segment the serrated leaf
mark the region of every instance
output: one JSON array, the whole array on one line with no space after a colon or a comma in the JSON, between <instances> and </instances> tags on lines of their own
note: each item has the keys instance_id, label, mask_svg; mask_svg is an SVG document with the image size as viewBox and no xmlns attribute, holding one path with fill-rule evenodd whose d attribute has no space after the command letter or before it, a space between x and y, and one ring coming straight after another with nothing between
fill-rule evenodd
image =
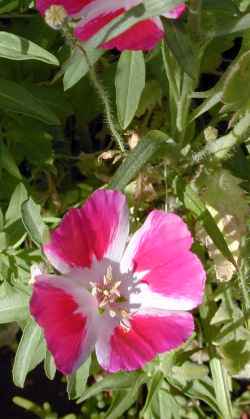
<instances>
[{"instance_id":1,"label":"serrated leaf","mask_svg":"<svg viewBox=\"0 0 250 419\"><path fill-rule=\"evenodd\" d=\"M116 91L116 100L118 116L119 121L122 128L126 129L132 120L136 112L145 84L145 65L143 51L124 51L121 55L118 63L115 81Z\"/></svg>"}]
</instances>

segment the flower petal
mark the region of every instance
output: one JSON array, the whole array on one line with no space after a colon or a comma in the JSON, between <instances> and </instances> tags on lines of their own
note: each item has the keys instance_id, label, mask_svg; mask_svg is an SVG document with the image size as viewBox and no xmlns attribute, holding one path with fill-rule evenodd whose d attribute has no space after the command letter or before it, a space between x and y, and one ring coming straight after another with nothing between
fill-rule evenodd
<instances>
[{"instance_id":1,"label":"flower petal","mask_svg":"<svg viewBox=\"0 0 250 419\"><path fill-rule=\"evenodd\" d=\"M91 267L93 260L100 260L105 257L113 261L119 261L123 253L125 245L127 240L129 227L128 222L128 211L125 196L119 192L108 190L98 190L88 199L82 208L69 210L56 230L52 234L50 242L44 246L44 251L49 260L55 268L64 273L68 272L72 267Z\"/></svg>"},{"instance_id":2,"label":"flower petal","mask_svg":"<svg viewBox=\"0 0 250 419\"><path fill-rule=\"evenodd\" d=\"M31 313L37 322L43 329L48 348L54 357L57 368L64 374L69 374L76 370L87 358L93 349L97 338L98 330L98 323L97 304L95 298L83 288L81 281L70 277L58 277L51 275L37 277L34 286L30 306Z\"/></svg>"},{"instance_id":3,"label":"flower petal","mask_svg":"<svg viewBox=\"0 0 250 419\"><path fill-rule=\"evenodd\" d=\"M125 330L122 326L116 326L108 342L104 339L99 339L96 346L96 351L98 360L102 367L109 372L126 371L131 371L142 367L148 362L152 360L157 354L174 349L187 340L193 334L194 326L192 315L188 313L165 313L160 311L151 313L141 313L136 315L130 320L131 326L129 331Z\"/></svg>"},{"instance_id":4,"label":"flower petal","mask_svg":"<svg viewBox=\"0 0 250 419\"><path fill-rule=\"evenodd\" d=\"M164 16L168 18L174 19L178 19L184 13L186 9L186 5L183 3L177 6L173 9L168 12L162 14L162 16Z\"/></svg>"},{"instance_id":5,"label":"flower petal","mask_svg":"<svg viewBox=\"0 0 250 419\"><path fill-rule=\"evenodd\" d=\"M86 19L82 19L80 23L76 28L74 32L75 36L82 41L86 41L94 35L101 29L116 17L123 13L124 9L122 8L114 8L116 9L110 11L103 14L100 14L94 17Z\"/></svg>"},{"instance_id":6,"label":"flower petal","mask_svg":"<svg viewBox=\"0 0 250 419\"><path fill-rule=\"evenodd\" d=\"M130 304L139 304L143 307L156 308L160 308L164 310L188 310L192 309L201 303L204 290L205 276L205 272L197 256L192 253L189 249L192 243L192 237L185 223L176 214L168 214L162 211L152 211L144 224L133 237L126 250L121 264L123 273L131 269L139 280L138 287L135 293L130 296Z\"/></svg>"},{"instance_id":7,"label":"flower petal","mask_svg":"<svg viewBox=\"0 0 250 419\"><path fill-rule=\"evenodd\" d=\"M192 244L192 237L186 225L181 218L174 214L158 210L155 210L150 213L142 227L134 234L125 252L121 262L121 270L124 272L131 270L142 275L143 276L151 270L157 267L168 263L175 259L183 252L189 250Z\"/></svg>"},{"instance_id":8,"label":"flower petal","mask_svg":"<svg viewBox=\"0 0 250 419\"><path fill-rule=\"evenodd\" d=\"M163 27L159 18L145 20L136 24L119 35L101 45L104 49L111 49L115 48L120 51L127 50L142 50L147 51L153 49L158 42L164 37L164 31Z\"/></svg>"},{"instance_id":9,"label":"flower petal","mask_svg":"<svg viewBox=\"0 0 250 419\"><path fill-rule=\"evenodd\" d=\"M174 259L163 265L159 266L152 270L143 277L138 286L142 292L130 295L130 304L139 304L144 308L157 308L165 310L191 310L201 303L204 291L205 279L205 272L200 261L196 255L189 251L183 251Z\"/></svg>"},{"instance_id":10,"label":"flower petal","mask_svg":"<svg viewBox=\"0 0 250 419\"><path fill-rule=\"evenodd\" d=\"M36 7L41 14L43 15L48 8L53 5L60 5L64 7L66 11L69 15L72 15L78 12L84 7L88 4L92 2L94 0L36 0Z\"/></svg>"}]
</instances>

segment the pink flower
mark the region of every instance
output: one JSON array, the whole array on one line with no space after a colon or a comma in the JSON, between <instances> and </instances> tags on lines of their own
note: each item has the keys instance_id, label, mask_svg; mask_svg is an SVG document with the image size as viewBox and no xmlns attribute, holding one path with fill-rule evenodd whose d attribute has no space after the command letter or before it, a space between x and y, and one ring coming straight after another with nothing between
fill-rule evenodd
<instances>
[{"instance_id":1,"label":"pink flower","mask_svg":"<svg viewBox=\"0 0 250 419\"><path fill-rule=\"evenodd\" d=\"M69 17L80 19L75 29L75 36L82 41L87 41L108 23L118 16L123 14L135 6L143 2L140 0L36 0L36 6L41 14L45 14L51 6L63 6ZM133 26L119 35L101 45L102 48L110 49L115 48L121 51L126 50L151 50L164 36L164 29L159 17L155 17L138 23ZM185 10L185 4L182 3L169 12L166 12L163 16L174 19L176 19L182 15ZM56 14L55 22L57 22L58 14ZM49 21L52 21L50 16ZM58 13L62 16L64 14Z\"/></svg>"},{"instance_id":2,"label":"pink flower","mask_svg":"<svg viewBox=\"0 0 250 419\"><path fill-rule=\"evenodd\" d=\"M141 368L158 354L178 347L192 335L194 328L193 316L188 312L202 302L205 274L199 259L190 250L192 243L192 237L184 222L177 215L158 210L152 211L141 228L133 235L126 248L129 230L128 219L128 210L125 197L120 192L109 190L97 190L80 209L70 209L63 219L60 225L52 234L50 242L44 246L44 251L51 263L62 274L52 275L44 274L37 276L34 284L30 307L31 313L43 330L48 348L53 355L58 369L65 374L70 374L78 368L95 348L98 361L105 370L112 372L123 370L129 371Z\"/></svg>"}]
</instances>

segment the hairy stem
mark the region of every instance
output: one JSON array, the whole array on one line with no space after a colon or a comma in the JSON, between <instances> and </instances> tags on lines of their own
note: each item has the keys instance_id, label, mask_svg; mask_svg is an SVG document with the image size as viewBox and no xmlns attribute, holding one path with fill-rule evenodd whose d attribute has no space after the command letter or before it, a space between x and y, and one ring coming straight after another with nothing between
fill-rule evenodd
<instances>
[{"instance_id":1,"label":"hairy stem","mask_svg":"<svg viewBox=\"0 0 250 419\"><path fill-rule=\"evenodd\" d=\"M215 156L218 160L222 160L226 158L231 150L234 146L241 143L248 138L250 131L250 112L247 112L240 120L230 132L226 135L206 145L203 150L197 153L193 156L193 160L197 162L211 155Z\"/></svg>"},{"instance_id":2,"label":"hairy stem","mask_svg":"<svg viewBox=\"0 0 250 419\"><path fill-rule=\"evenodd\" d=\"M125 148L123 142L123 140L119 132L116 127L116 124L113 117L112 110L108 96L100 80L99 80L94 67L90 62L90 61L86 52L82 46L78 44L77 45L77 46L83 53L87 62L89 69L89 76L93 85L95 88L104 106L105 114L107 122L108 125L112 135L116 142L122 153L125 153Z\"/></svg>"}]
</instances>

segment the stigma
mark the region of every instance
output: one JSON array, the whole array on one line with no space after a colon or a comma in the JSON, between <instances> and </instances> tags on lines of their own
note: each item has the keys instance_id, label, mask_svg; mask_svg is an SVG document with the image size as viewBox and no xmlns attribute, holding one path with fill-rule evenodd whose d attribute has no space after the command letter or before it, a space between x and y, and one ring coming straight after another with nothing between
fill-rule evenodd
<instances>
[{"instance_id":1,"label":"stigma","mask_svg":"<svg viewBox=\"0 0 250 419\"><path fill-rule=\"evenodd\" d=\"M52 5L46 10L45 15L45 20L48 25L52 28L56 30L57 30L61 29L65 22L68 16L66 11L64 7L61 5Z\"/></svg>"}]
</instances>

